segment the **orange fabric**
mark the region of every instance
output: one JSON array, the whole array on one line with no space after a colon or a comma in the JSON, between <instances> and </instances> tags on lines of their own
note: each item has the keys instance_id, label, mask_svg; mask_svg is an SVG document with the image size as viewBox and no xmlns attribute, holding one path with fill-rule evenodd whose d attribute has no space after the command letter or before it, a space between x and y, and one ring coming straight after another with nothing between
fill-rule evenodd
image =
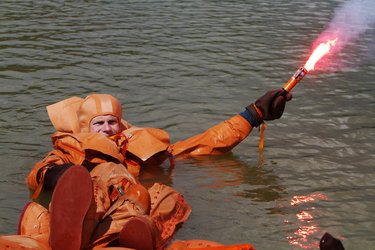
<instances>
[{"instance_id":1,"label":"orange fabric","mask_svg":"<svg viewBox=\"0 0 375 250\"><path fill-rule=\"evenodd\" d=\"M45 242L43 242L26 235L10 235L8 236L0 236L0 249L19 250L51 250L50 246Z\"/></svg>"},{"instance_id":2,"label":"orange fabric","mask_svg":"<svg viewBox=\"0 0 375 250\"><path fill-rule=\"evenodd\" d=\"M133 126L122 119L122 110L120 102L111 95L103 94L92 94L84 99L76 97L69 98L49 106L47 108L51 121L57 131L64 132L87 132L89 131L89 124L92 118L98 115L110 114L118 117L121 124L121 128L124 130ZM218 154L229 151L245 138L251 132L252 127L241 115L237 115L213 127L202 133L169 146L168 150L174 155L194 156L199 155ZM155 133L156 129L145 129L140 133L134 128L135 137L142 137L142 144L139 140L133 139L133 143L128 146L130 151L144 161L156 153L160 152L167 145L169 145L169 136L165 131ZM149 138L152 146L147 147L141 146L147 139L143 138ZM151 131L151 135L145 136L144 135Z\"/></svg>"},{"instance_id":3,"label":"orange fabric","mask_svg":"<svg viewBox=\"0 0 375 250\"><path fill-rule=\"evenodd\" d=\"M118 117L120 124L122 130L130 128L133 125L122 119L122 110L120 102L112 96L101 94L92 94L85 99L78 97L72 97L47 106L46 108L51 122L57 132L67 132L71 133L88 132L88 127L91 119L98 115L110 114ZM82 131L80 130L82 125Z\"/></svg>"},{"instance_id":4,"label":"orange fabric","mask_svg":"<svg viewBox=\"0 0 375 250\"><path fill-rule=\"evenodd\" d=\"M160 245L165 245L173 235L177 225L187 220L191 212L191 208L186 202L182 195L171 188L160 184L155 184L148 192L150 196L148 201L145 195L136 196L138 191L145 192L135 188L133 193L124 199L113 200L113 194L111 188L119 188L124 183L121 178L129 179L129 171L120 163L124 163L124 157L121 153L121 148L113 141L103 135L96 133L67 133L57 132L52 137L54 146L54 150L49 153L45 159L37 164L28 176L28 184L30 188L35 190L38 185L36 178L37 173L40 168L51 163L61 164L66 163L81 164L87 161L99 165L91 171L94 187L95 202L97 203L97 216L100 220L92 239L92 246L98 247L106 245L116 238L125 222L134 215L149 216L155 223L161 236ZM200 134L174 144L170 145L168 134L164 131L156 129L135 128L123 131L124 136L128 136L127 150L143 160L153 156L157 153L166 149L174 156L192 156L223 153L229 151L244 139L252 130L251 126L241 115L237 115ZM81 116L81 125L86 126L92 118L89 111ZM89 101L90 106L101 107L100 113L104 110L99 99L94 102ZM147 202L150 202L150 213L145 209ZM140 166L135 164L133 170L139 172ZM108 111L114 102L110 101L107 105ZM95 172L98 166L104 171ZM119 174L112 179L112 174ZM119 164L112 163L106 161L113 161ZM118 109L116 114L120 114ZM60 129L64 128L56 125ZM131 132L130 136L126 132Z\"/></svg>"},{"instance_id":5,"label":"orange fabric","mask_svg":"<svg viewBox=\"0 0 375 250\"><path fill-rule=\"evenodd\" d=\"M172 243L172 244L167 247L166 250L186 250L190 249L199 250L255 250L255 249L252 245L248 244L223 245L219 243L211 241L203 240L187 240L181 241L177 240L173 242Z\"/></svg>"},{"instance_id":6,"label":"orange fabric","mask_svg":"<svg viewBox=\"0 0 375 250\"><path fill-rule=\"evenodd\" d=\"M49 236L49 215L48 210L41 205L35 202L31 202L26 205L22 214L21 215L19 223L18 234L32 237L42 242L48 242Z\"/></svg>"},{"instance_id":7,"label":"orange fabric","mask_svg":"<svg viewBox=\"0 0 375 250\"><path fill-rule=\"evenodd\" d=\"M252 245L248 244L238 244L234 245L218 246L213 247L201 248L195 248L195 250L255 250L255 249Z\"/></svg>"},{"instance_id":8,"label":"orange fabric","mask_svg":"<svg viewBox=\"0 0 375 250\"><path fill-rule=\"evenodd\" d=\"M121 198L108 208L107 212L102 218L92 236L90 247L97 248L106 246L111 242L118 238L118 234L121 230L124 224L130 219L135 216L144 216L155 224L155 235L158 235L158 240L157 244L161 249L173 235L175 231L176 226L186 220L191 212L191 208L180 194L173 189L162 184L156 184L148 190L150 199L151 211L145 211L140 204L140 200L133 195L127 196L126 194L123 199Z\"/></svg>"},{"instance_id":9,"label":"orange fabric","mask_svg":"<svg viewBox=\"0 0 375 250\"><path fill-rule=\"evenodd\" d=\"M213 241L203 240L175 240L165 249L168 250L183 250L199 248L211 247L222 246L222 244Z\"/></svg>"},{"instance_id":10,"label":"orange fabric","mask_svg":"<svg viewBox=\"0 0 375 250\"><path fill-rule=\"evenodd\" d=\"M95 159L101 162L98 158L102 158L104 155L109 156L119 161L119 162L123 162L124 158L120 152L115 142L107 138L105 135L97 133L77 133L79 134L62 133L56 132L52 137L53 144L55 149L59 149L67 154L69 159L69 162L80 165L84 160L88 160L92 163Z\"/></svg>"},{"instance_id":11,"label":"orange fabric","mask_svg":"<svg viewBox=\"0 0 375 250\"><path fill-rule=\"evenodd\" d=\"M71 132L76 133L80 131L78 119L77 115L77 111L84 99L77 97L72 97L67 99L66 99L53 104L46 107L50 120L56 130L62 132Z\"/></svg>"},{"instance_id":12,"label":"orange fabric","mask_svg":"<svg viewBox=\"0 0 375 250\"><path fill-rule=\"evenodd\" d=\"M170 140L169 136L167 132L163 130L155 128L142 128L133 126L132 128L122 131L122 132L128 139L127 151L131 153L136 156L143 161L147 160L154 155L162 151L167 150L170 144Z\"/></svg>"},{"instance_id":13,"label":"orange fabric","mask_svg":"<svg viewBox=\"0 0 375 250\"><path fill-rule=\"evenodd\" d=\"M261 131L259 144L258 147L260 152L262 152L264 147L264 137L265 133L266 125L265 123L262 123L261 127Z\"/></svg>"},{"instance_id":14,"label":"orange fabric","mask_svg":"<svg viewBox=\"0 0 375 250\"><path fill-rule=\"evenodd\" d=\"M10 240L5 244L11 247L9 249L46 249L50 249L48 242L50 233L49 213L48 210L41 205L35 202L29 202L25 207L20 217L17 236L11 236L6 240ZM3 236L0 239L0 249L7 249L3 247L5 243Z\"/></svg>"},{"instance_id":15,"label":"orange fabric","mask_svg":"<svg viewBox=\"0 0 375 250\"><path fill-rule=\"evenodd\" d=\"M159 236L158 245L165 245L175 231L176 226L187 219L191 211L189 206L180 194L171 188L161 184L156 184L148 190L138 183L122 164L116 164L110 162L103 163L95 167L90 173L94 186L94 194L99 222L92 236L90 247L102 247L107 245L112 241L116 239L124 224L131 218L135 216L144 216L150 219L156 226L157 232L154 233ZM118 195L118 197L112 200L113 195Z\"/></svg>"},{"instance_id":16,"label":"orange fabric","mask_svg":"<svg viewBox=\"0 0 375 250\"><path fill-rule=\"evenodd\" d=\"M155 183L149 190L151 201L151 207L150 216L154 221L158 228L161 234L162 241L161 245L165 245L168 241L173 235L176 229L176 226L186 221L192 211L190 206L186 202L183 196L172 188L165 185L159 183Z\"/></svg>"},{"instance_id":17,"label":"orange fabric","mask_svg":"<svg viewBox=\"0 0 375 250\"><path fill-rule=\"evenodd\" d=\"M115 98L111 95L105 94L93 94L86 97L82 103L77 111L77 115L79 122L80 132L90 132L90 123L93 118L100 115L112 115L117 117L119 123L121 123L122 115L122 107L120 102Z\"/></svg>"},{"instance_id":18,"label":"orange fabric","mask_svg":"<svg viewBox=\"0 0 375 250\"><path fill-rule=\"evenodd\" d=\"M38 162L31 171L28 175L26 180L28 185L29 189L35 192L36 192L37 188L41 190L42 186L37 182L42 180L37 180L37 175L39 170L44 167L50 164L61 164L68 163L68 160L62 152L57 150L54 150L47 154L47 155L43 160Z\"/></svg>"},{"instance_id":19,"label":"orange fabric","mask_svg":"<svg viewBox=\"0 0 375 250\"><path fill-rule=\"evenodd\" d=\"M125 159L126 165L128 169L128 170L133 176L138 177L140 174L141 167L137 162L129 160L130 159Z\"/></svg>"},{"instance_id":20,"label":"orange fabric","mask_svg":"<svg viewBox=\"0 0 375 250\"><path fill-rule=\"evenodd\" d=\"M259 155L258 164L260 166L262 166L264 162L263 156L264 142L264 138L265 134L266 124L263 122L260 129L261 129L261 131L259 141L258 147L259 151Z\"/></svg>"},{"instance_id":21,"label":"orange fabric","mask_svg":"<svg viewBox=\"0 0 375 250\"><path fill-rule=\"evenodd\" d=\"M97 133L80 133L74 134L57 132L51 136L55 149L48 154L42 161L38 162L28 176L27 181L28 187L32 190L36 190L40 182L38 184L36 177L39 170L40 169L52 163L57 164L71 163L81 165L85 161L95 164L106 162L110 158L114 161L123 162L125 157L120 153L116 144L105 136Z\"/></svg>"},{"instance_id":22,"label":"orange fabric","mask_svg":"<svg viewBox=\"0 0 375 250\"><path fill-rule=\"evenodd\" d=\"M131 218L135 216L145 216L155 224L155 234L159 236L157 244L161 249L174 234L176 226L186 220L191 212L191 209L182 196L172 188L161 184L156 184L148 190L138 183L122 164L117 164L110 162L100 164L93 169L90 173L93 182L96 213L95 219L98 223L91 239L90 247L97 248L105 246L117 238L124 224ZM41 242L48 242L49 229L48 218L49 214L42 206L36 203L31 203L25 211L20 223L20 232L25 235L30 235ZM46 232L41 234L41 227ZM44 235L43 240L39 235Z\"/></svg>"},{"instance_id":23,"label":"orange fabric","mask_svg":"<svg viewBox=\"0 0 375 250\"><path fill-rule=\"evenodd\" d=\"M122 162L124 160L115 143L104 136L93 133L82 133L74 134L57 132L52 137L55 148L44 160L36 164L36 165L27 178L27 182L30 189L35 190L38 186L36 179L36 175L39 169L51 163L61 164L66 163L82 164L85 159L90 161L98 163L102 162L100 158L94 158L98 155L84 155L88 152L99 152L112 157ZM224 153L229 151L244 139L251 132L252 128L246 120L241 115L237 115L215 126L202 133L182 141L177 142L169 146L167 150L174 156L193 156ZM125 130L122 134L132 131L135 135L131 134L128 139L128 150L145 159L163 149L167 146L169 138L168 134L158 129L135 129ZM136 164L130 164L130 169L133 174L137 176L140 170L140 166ZM142 147L143 138L149 137L148 141L149 145L158 145L153 147ZM135 144L135 146L130 145Z\"/></svg>"},{"instance_id":24,"label":"orange fabric","mask_svg":"<svg viewBox=\"0 0 375 250\"><path fill-rule=\"evenodd\" d=\"M131 186L135 185L139 185L131 174L127 170L125 166L121 164L116 164L111 162L108 162L97 165L90 173L94 186L94 196L96 205L97 215L98 220L102 220L108 212L111 207L112 211L116 208L114 203L118 198L119 196L115 197L116 194L120 196L120 192L126 193ZM147 191L143 187L143 190L139 189L139 194L147 197L141 199L147 199L148 195ZM147 208L150 205L146 203L141 204Z\"/></svg>"},{"instance_id":25,"label":"orange fabric","mask_svg":"<svg viewBox=\"0 0 375 250\"><path fill-rule=\"evenodd\" d=\"M218 154L230 151L233 148L245 138L246 138L252 129L251 125L240 115L237 115L213 127L202 133L182 141L176 142L170 146L169 150L173 155L178 156L194 156L203 155Z\"/></svg>"}]
</instances>

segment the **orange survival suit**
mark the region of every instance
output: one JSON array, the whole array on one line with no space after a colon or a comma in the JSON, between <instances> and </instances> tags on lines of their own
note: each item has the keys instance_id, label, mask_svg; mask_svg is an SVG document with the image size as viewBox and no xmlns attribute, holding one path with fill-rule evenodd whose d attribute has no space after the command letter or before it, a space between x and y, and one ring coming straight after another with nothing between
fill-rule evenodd
<instances>
[{"instance_id":1,"label":"orange survival suit","mask_svg":"<svg viewBox=\"0 0 375 250\"><path fill-rule=\"evenodd\" d=\"M191 209L180 194L173 189L162 184L155 184L148 190L144 190L131 175L138 176L142 163L149 161L154 157L165 159L166 155L175 156L192 156L223 153L229 151L244 139L252 130L250 123L241 115L237 115L213 127L202 133L182 141L170 144L168 135L165 131L154 128L138 128L121 119L122 115L121 105L113 96L101 94L93 94L84 99L73 97L47 107L49 117L57 132L52 135L52 140L54 148L43 160L37 163L27 178L27 183L35 199L43 187L44 175L52 166L70 163L81 165L89 169L96 189L101 191L95 193L97 206L96 216L97 224L87 248L92 248L105 246L116 238L123 225L129 217L136 215L150 216L160 233L158 247L164 247L175 231L175 227L186 220L190 213ZM94 116L112 114L121 120L122 132L110 138L101 134L89 132L89 125ZM126 188L123 183L137 186L136 190L142 194L137 200L128 199L120 204L116 201L121 195L115 190L121 190ZM32 236L36 233L28 227L27 219L24 224L20 223L20 234ZM41 220L32 220L33 227L46 232L42 238L48 238L48 229L42 229ZM114 177L107 173L116 173ZM33 204L32 209L38 206ZM150 201L146 201L148 196ZM108 213L109 209L113 213Z\"/></svg>"},{"instance_id":2,"label":"orange survival suit","mask_svg":"<svg viewBox=\"0 0 375 250\"><path fill-rule=\"evenodd\" d=\"M88 133L90 120L97 115L111 114L121 118L122 114L121 104L110 95L98 94L89 96L84 100L77 97L70 98L49 106L47 108L50 119L57 132L52 135L52 141L55 149L49 153L46 158L36 164L27 179L28 186L31 190L35 190L39 184L39 180L36 179L38 171L45 166L52 163L58 164L73 163L82 165L86 161L87 164L96 164L103 161L95 158L95 154L88 154L86 153L101 152L115 161L127 164L133 175L138 176L142 162L150 161L161 152L165 151L174 157L179 156L194 156L219 154L228 152L248 136L252 129L249 121L239 114L209 129L202 133L189 138L185 140L170 144L169 135L164 130L153 128L141 128L134 126L121 119L121 133L113 137L111 142L102 136L96 134ZM85 151L86 155L85 157L77 151ZM72 152L68 147L75 148ZM79 111L79 118L76 116ZM137 161L131 160L136 158ZM65 153L69 150L69 154Z\"/></svg>"}]
</instances>

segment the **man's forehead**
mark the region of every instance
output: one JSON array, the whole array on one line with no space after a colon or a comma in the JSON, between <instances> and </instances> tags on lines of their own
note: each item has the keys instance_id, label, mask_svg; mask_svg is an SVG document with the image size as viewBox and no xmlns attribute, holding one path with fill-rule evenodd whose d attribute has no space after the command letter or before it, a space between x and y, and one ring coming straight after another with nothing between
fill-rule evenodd
<instances>
[{"instance_id":1,"label":"man's forehead","mask_svg":"<svg viewBox=\"0 0 375 250\"><path fill-rule=\"evenodd\" d=\"M100 115L93 118L92 121L108 120L116 120L117 122L117 117L109 114L107 115Z\"/></svg>"}]
</instances>

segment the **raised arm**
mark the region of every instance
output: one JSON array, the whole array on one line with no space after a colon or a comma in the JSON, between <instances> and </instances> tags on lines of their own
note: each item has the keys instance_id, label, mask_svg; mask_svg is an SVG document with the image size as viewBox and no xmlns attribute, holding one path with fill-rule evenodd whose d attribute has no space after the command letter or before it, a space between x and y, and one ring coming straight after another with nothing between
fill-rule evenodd
<instances>
[{"instance_id":1,"label":"raised arm","mask_svg":"<svg viewBox=\"0 0 375 250\"><path fill-rule=\"evenodd\" d=\"M247 106L245 110L239 114L209 129L202 133L189 138L185 140L176 142L170 146L170 152L175 156L191 156L215 154L221 154L229 151L237 145L250 134L253 127L257 127L264 121L269 121L280 118L283 114L286 102L292 99L292 94L286 93L281 89L268 92L254 102Z\"/></svg>"}]
</instances>

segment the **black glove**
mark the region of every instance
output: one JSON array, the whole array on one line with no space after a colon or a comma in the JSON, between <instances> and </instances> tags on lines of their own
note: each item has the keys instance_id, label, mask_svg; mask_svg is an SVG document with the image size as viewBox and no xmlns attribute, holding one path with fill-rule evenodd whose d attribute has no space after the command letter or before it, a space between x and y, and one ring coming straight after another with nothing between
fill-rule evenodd
<instances>
[{"instance_id":1,"label":"black glove","mask_svg":"<svg viewBox=\"0 0 375 250\"><path fill-rule=\"evenodd\" d=\"M250 122L253 127L257 127L264 121L262 120L268 121L280 118L283 114L286 102L292 99L292 95L281 88L280 90L269 91L253 103L246 107L246 108L250 113L252 117L252 121Z\"/></svg>"},{"instance_id":2,"label":"black glove","mask_svg":"<svg viewBox=\"0 0 375 250\"><path fill-rule=\"evenodd\" d=\"M43 188L50 189L54 188L56 185L59 179L66 170L70 168L74 164L63 164L59 165L55 164L51 164L46 166L48 168L44 175L44 179ZM38 172L37 174L37 178L38 182L39 182L41 175L44 169L45 168L41 168Z\"/></svg>"}]
</instances>

